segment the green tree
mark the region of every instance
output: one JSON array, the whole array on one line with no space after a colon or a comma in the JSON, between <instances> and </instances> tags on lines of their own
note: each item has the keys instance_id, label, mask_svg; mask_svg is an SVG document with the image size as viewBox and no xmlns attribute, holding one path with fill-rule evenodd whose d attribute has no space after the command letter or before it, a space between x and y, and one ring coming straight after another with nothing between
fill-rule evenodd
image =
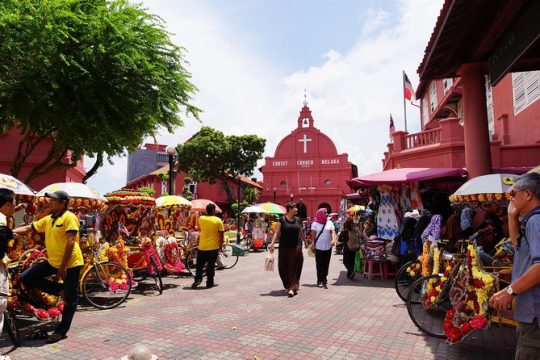
<instances>
[{"instance_id":1,"label":"green tree","mask_svg":"<svg viewBox=\"0 0 540 360\"><path fill-rule=\"evenodd\" d=\"M151 196L155 194L155 190L149 187L142 187L138 189L138 191L147 194L149 196Z\"/></svg>"},{"instance_id":2,"label":"green tree","mask_svg":"<svg viewBox=\"0 0 540 360\"><path fill-rule=\"evenodd\" d=\"M232 179L240 186L238 175L248 176L252 174L258 160L262 158L265 146L266 140L255 135L231 136L226 136L222 132L209 127L202 127L190 140L177 146L179 165L180 170L189 174L197 181L215 183L218 179L222 182L227 193L228 204L232 203L233 196L227 180Z\"/></svg>"},{"instance_id":3,"label":"green tree","mask_svg":"<svg viewBox=\"0 0 540 360\"><path fill-rule=\"evenodd\" d=\"M260 197L260 192L257 188L251 187L247 187L243 189L243 199L246 203L251 204L255 203Z\"/></svg>"},{"instance_id":4,"label":"green tree","mask_svg":"<svg viewBox=\"0 0 540 360\"><path fill-rule=\"evenodd\" d=\"M22 138L12 163L11 174L17 177L35 147L44 141L53 143L45 160L36 166L24 181L28 181L57 167L73 167L84 154L96 158L96 162L88 172L86 179L95 174L105 159L136 149L144 137L154 134L164 128L170 132L176 127L183 125L184 117L191 115L198 119L200 110L190 102L197 88L191 83L191 74L185 69L184 49L173 43L160 18L145 11L142 7L127 0L1 0L0 8L0 133L15 128L19 129ZM69 162L62 161L67 156L71 157Z\"/></svg>"}]
</instances>

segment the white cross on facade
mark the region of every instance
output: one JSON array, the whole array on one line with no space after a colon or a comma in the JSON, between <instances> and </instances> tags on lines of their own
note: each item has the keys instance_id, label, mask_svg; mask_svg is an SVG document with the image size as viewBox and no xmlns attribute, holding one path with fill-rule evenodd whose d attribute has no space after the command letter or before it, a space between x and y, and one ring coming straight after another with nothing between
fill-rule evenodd
<instances>
[{"instance_id":1,"label":"white cross on facade","mask_svg":"<svg viewBox=\"0 0 540 360\"><path fill-rule=\"evenodd\" d=\"M307 139L307 134L304 134L303 138L299 140L299 142L303 142L303 147L304 153L307 153L307 143L312 141L312 139L308 138Z\"/></svg>"}]
</instances>

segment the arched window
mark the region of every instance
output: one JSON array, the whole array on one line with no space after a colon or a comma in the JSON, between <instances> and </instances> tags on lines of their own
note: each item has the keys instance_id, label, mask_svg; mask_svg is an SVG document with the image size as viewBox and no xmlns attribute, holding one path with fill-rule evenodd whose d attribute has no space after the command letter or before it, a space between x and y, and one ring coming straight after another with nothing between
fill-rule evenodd
<instances>
[{"instance_id":1,"label":"arched window","mask_svg":"<svg viewBox=\"0 0 540 360\"><path fill-rule=\"evenodd\" d=\"M333 182L329 179L326 179L324 182L325 185L331 185L332 183Z\"/></svg>"},{"instance_id":2,"label":"arched window","mask_svg":"<svg viewBox=\"0 0 540 360\"><path fill-rule=\"evenodd\" d=\"M280 182L280 186L286 186L286 182L287 181L283 180Z\"/></svg>"}]
</instances>

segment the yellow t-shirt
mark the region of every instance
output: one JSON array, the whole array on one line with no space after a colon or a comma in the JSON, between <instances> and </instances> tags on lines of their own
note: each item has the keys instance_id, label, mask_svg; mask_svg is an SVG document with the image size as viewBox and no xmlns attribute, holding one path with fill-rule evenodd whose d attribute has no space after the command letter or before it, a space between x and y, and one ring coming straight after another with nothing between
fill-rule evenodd
<instances>
[{"instance_id":1,"label":"yellow t-shirt","mask_svg":"<svg viewBox=\"0 0 540 360\"><path fill-rule=\"evenodd\" d=\"M223 223L221 219L215 216L210 216L204 215L199 218L200 237L198 249L203 250L214 250L219 249L220 245L220 236L219 232L224 232L224 227Z\"/></svg>"},{"instance_id":2,"label":"yellow t-shirt","mask_svg":"<svg viewBox=\"0 0 540 360\"><path fill-rule=\"evenodd\" d=\"M49 263L54 267L58 269L61 265L63 259L68 238L67 233L69 231L77 231L76 242L74 246L73 251L66 267L70 268L83 265L84 263L83 256L79 244L79 221L75 214L69 211L65 211L60 217L54 219L49 215L33 223L33 226L36 231L41 233L45 233L45 246L47 250Z\"/></svg>"}]
</instances>

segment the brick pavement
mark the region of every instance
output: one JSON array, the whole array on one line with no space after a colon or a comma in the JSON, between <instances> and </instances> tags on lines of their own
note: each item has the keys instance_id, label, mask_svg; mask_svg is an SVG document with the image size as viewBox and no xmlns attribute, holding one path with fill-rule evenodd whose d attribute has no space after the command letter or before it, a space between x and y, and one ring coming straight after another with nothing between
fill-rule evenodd
<instances>
[{"instance_id":1,"label":"brick pavement","mask_svg":"<svg viewBox=\"0 0 540 360\"><path fill-rule=\"evenodd\" d=\"M314 287L316 280L314 259L306 257L299 295L291 299L285 297L277 272L264 272L263 267L265 253L252 254L242 258L234 269L217 272L216 281L220 286L212 289L189 290L192 279L188 277L165 277L166 290L160 297L147 291L144 295L135 293L123 307L105 311L84 307L77 313L68 339L49 346L42 341L26 341L25 345L9 353L12 359L120 359L137 341L147 344L160 359L252 359L256 357L265 359L512 359L515 338L513 329L493 327L488 330L473 335L460 344L449 346L442 340L426 337L418 331L408 317L406 309L394 292L392 281L371 280L363 279L351 282L346 279L340 256L332 256L328 290ZM2 354L10 351L10 344L3 336L0 342Z\"/></svg>"}]
</instances>

